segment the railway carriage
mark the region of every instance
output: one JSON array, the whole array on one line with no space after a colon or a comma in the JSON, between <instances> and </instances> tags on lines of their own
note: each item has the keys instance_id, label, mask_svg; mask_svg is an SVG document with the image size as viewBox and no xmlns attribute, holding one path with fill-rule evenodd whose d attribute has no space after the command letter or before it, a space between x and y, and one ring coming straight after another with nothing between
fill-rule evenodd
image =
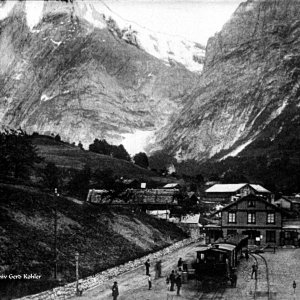
<instances>
[{"instance_id":1,"label":"railway carriage","mask_svg":"<svg viewBox=\"0 0 300 300\"><path fill-rule=\"evenodd\" d=\"M242 250L247 247L248 237L243 235L236 235L225 238L227 239L222 238L218 240L213 244L202 248L197 251L197 257L195 274L198 281L202 282L203 289L212 289L212 287L217 288L221 286L226 287L229 280L236 269L240 258L242 254Z\"/></svg>"}]
</instances>

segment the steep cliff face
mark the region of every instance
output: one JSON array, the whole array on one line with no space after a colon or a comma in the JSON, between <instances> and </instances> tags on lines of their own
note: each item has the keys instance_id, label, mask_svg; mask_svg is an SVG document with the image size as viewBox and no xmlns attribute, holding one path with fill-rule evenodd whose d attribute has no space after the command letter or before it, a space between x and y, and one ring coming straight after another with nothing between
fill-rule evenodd
<instances>
[{"instance_id":1,"label":"steep cliff face","mask_svg":"<svg viewBox=\"0 0 300 300\"><path fill-rule=\"evenodd\" d=\"M68 1L70 2L45 1L42 6L33 6L41 1L23 2L16 1L13 7L9 1L4 5L10 5L9 9L4 10L5 6L1 7L0 22L0 121L2 126L21 127L29 132L36 131L43 133L59 133L63 139L76 142L80 141L86 145L92 142L95 137L104 138L113 143L122 143L123 135L137 130L153 132L168 122L169 117L183 105L185 97L198 79L197 75L190 72L178 64L172 67L167 66L161 61L119 38L107 24L105 17L82 2ZM41 10L39 19L28 15L34 10ZM28 7L29 3L34 7Z\"/></svg>"},{"instance_id":2,"label":"steep cliff face","mask_svg":"<svg viewBox=\"0 0 300 300\"><path fill-rule=\"evenodd\" d=\"M279 143L288 136L292 139L296 137L299 131L300 93L300 57L299 53L300 37L300 1L254 0L249 0L240 5L230 21L224 25L223 30L209 40L206 51L206 59L204 69L199 86L189 98L179 117L174 119L172 125L160 132L161 144L178 157L183 159L192 158L203 161L213 157L219 159L238 155L251 144L260 140L268 141L269 144Z\"/></svg>"}]
</instances>

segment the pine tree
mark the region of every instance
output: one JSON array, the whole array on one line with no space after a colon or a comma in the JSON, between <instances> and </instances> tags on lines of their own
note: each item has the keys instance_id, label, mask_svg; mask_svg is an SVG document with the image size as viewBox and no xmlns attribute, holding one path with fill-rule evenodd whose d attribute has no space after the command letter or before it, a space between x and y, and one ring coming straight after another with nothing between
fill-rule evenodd
<instances>
[{"instance_id":1,"label":"pine tree","mask_svg":"<svg viewBox=\"0 0 300 300\"><path fill-rule=\"evenodd\" d=\"M147 169L149 165L149 163L148 158L146 154L147 153L141 152L137 154L133 157L133 159L135 164L143 168L146 168Z\"/></svg>"},{"instance_id":2,"label":"pine tree","mask_svg":"<svg viewBox=\"0 0 300 300\"><path fill-rule=\"evenodd\" d=\"M6 130L0 133L0 172L4 175L11 175L16 178L27 178L31 169L33 169L35 164L41 162L42 158L37 154L37 150L31 142L30 136L25 133L21 128L17 130Z\"/></svg>"}]
</instances>

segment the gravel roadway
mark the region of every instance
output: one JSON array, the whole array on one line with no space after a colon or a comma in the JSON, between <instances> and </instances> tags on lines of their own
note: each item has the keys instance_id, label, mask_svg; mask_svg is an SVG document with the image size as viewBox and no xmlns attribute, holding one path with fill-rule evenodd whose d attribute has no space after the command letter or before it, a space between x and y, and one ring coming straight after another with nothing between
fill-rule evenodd
<instances>
[{"instance_id":1,"label":"gravel roadway","mask_svg":"<svg viewBox=\"0 0 300 300\"><path fill-rule=\"evenodd\" d=\"M251 256L248 261L242 259L238 268L238 275L237 288L227 288L222 297L218 296L218 299L227 300L246 300L250 299L265 300L300 300L300 262L300 249L278 249L276 253L263 253L262 255L266 258L269 269L270 293L268 299L266 273L266 268L263 263L262 259L258 259L259 267L257 284L255 284L255 280L251 278L251 268L254 260ZM181 295L177 297L176 292L169 292L166 283L166 277L172 270L176 268L178 258L181 257L185 260L191 260L195 257L197 248L202 247L200 242L183 248L162 258L163 278L154 279L155 272L153 267L155 262L151 262L152 266L150 270L153 279L152 284L152 290L148 290L148 284L144 266L123 274L115 278L101 286L84 292L83 296L71 298L78 300L103 300L112 299L111 292L111 287L114 281L118 282L120 295L117 300L166 300L177 299L188 300L201 298L202 292L197 291L197 284L194 280L190 280L182 285ZM295 279L297 286L295 293L291 285ZM255 295L255 285L258 291ZM213 294L211 299L214 299Z\"/></svg>"},{"instance_id":2,"label":"gravel roadway","mask_svg":"<svg viewBox=\"0 0 300 300\"><path fill-rule=\"evenodd\" d=\"M191 244L161 258L162 262L162 278L154 279L155 272L154 269L155 261L150 262L151 264L150 272L152 276L152 289L148 291L148 278L145 274L145 268L142 266L136 269L118 276L105 284L90 290L84 292L81 297L74 297L71 299L82 300L101 300L112 299L111 292L111 287L114 281L118 281L119 291L119 295L118 300L151 300L180 299L185 300L195 299L197 296L197 290L195 281L191 280L187 283L183 284L180 298L175 292L169 292L166 282L166 277L171 271L171 270L176 268L179 257L181 257L185 260L193 260L196 256L196 251L204 242L200 242Z\"/></svg>"}]
</instances>

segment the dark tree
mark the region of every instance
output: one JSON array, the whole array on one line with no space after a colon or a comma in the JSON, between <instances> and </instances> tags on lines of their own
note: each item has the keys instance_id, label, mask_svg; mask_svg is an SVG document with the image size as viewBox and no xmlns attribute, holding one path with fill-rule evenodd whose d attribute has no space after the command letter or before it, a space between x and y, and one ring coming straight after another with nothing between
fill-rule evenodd
<instances>
[{"instance_id":1,"label":"dark tree","mask_svg":"<svg viewBox=\"0 0 300 300\"><path fill-rule=\"evenodd\" d=\"M35 146L31 142L30 136L26 134L23 130L20 129L16 130L6 130L0 133L0 172L4 175L11 175L16 178L27 178L29 174L30 170L34 169L34 165L41 162L42 158L38 156Z\"/></svg>"},{"instance_id":2,"label":"dark tree","mask_svg":"<svg viewBox=\"0 0 300 300\"><path fill-rule=\"evenodd\" d=\"M248 183L248 179L242 174L234 172L230 170L224 174L224 175L222 179L222 183Z\"/></svg>"},{"instance_id":3,"label":"dark tree","mask_svg":"<svg viewBox=\"0 0 300 300\"><path fill-rule=\"evenodd\" d=\"M45 187L51 190L53 190L60 187L62 182L61 177L61 172L53 162L49 162L46 166L42 173L43 183Z\"/></svg>"},{"instance_id":4,"label":"dark tree","mask_svg":"<svg viewBox=\"0 0 300 300\"><path fill-rule=\"evenodd\" d=\"M143 168L147 168L146 169L149 167L149 163L148 158L146 154L147 153L141 152L137 154L133 157L133 159L135 164Z\"/></svg>"},{"instance_id":5,"label":"dark tree","mask_svg":"<svg viewBox=\"0 0 300 300\"><path fill-rule=\"evenodd\" d=\"M116 158L129 161L131 160L130 156L122 144L118 146L113 146L112 152L112 156Z\"/></svg>"},{"instance_id":6,"label":"dark tree","mask_svg":"<svg viewBox=\"0 0 300 300\"><path fill-rule=\"evenodd\" d=\"M78 143L78 147L82 150L84 150L83 145L80 140Z\"/></svg>"},{"instance_id":7,"label":"dark tree","mask_svg":"<svg viewBox=\"0 0 300 300\"><path fill-rule=\"evenodd\" d=\"M57 134L54 139L56 139L54 140L60 142L61 140L61 138L59 134Z\"/></svg>"},{"instance_id":8,"label":"dark tree","mask_svg":"<svg viewBox=\"0 0 300 300\"><path fill-rule=\"evenodd\" d=\"M110 169L106 169L102 170L98 168L94 172L92 177L93 181L93 188L99 188L108 190L110 199L112 201L117 197L119 197L122 193L122 197L124 197L123 193L126 189L127 188L125 184L119 180L115 180L117 179L113 176L113 171Z\"/></svg>"},{"instance_id":9,"label":"dark tree","mask_svg":"<svg viewBox=\"0 0 300 300\"><path fill-rule=\"evenodd\" d=\"M204 176L203 178L202 174L198 174L195 176L197 183L201 184L204 183Z\"/></svg>"},{"instance_id":10,"label":"dark tree","mask_svg":"<svg viewBox=\"0 0 300 300\"><path fill-rule=\"evenodd\" d=\"M32 135L32 137L38 137L39 135L39 133L37 132L33 132Z\"/></svg>"},{"instance_id":11,"label":"dark tree","mask_svg":"<svg viewBox=\"0 0 300 300\"><path fill-rule=\"evenodd\" d=\"M113 188L115 180L113 176L113 171L110 169L106 169L102 170L99 168L94 171L92 178L94 182L95 186L95 188L101 188L109 190Z\"/></svg>"},{"instance_id":12,"label":"dark tree","mask_svg":"<svg viewBox=\"0 0 300 300\"><path fill-rule=\"evenodd\" d=\"M101 154L106 155L110 155L111 153L111 145L109 145L105 139L103 140L95 139L93 143L89 145L89 151L90 151Z\"/></svg>"},{"instance_id":13,"label":"dark tree","mask_svg":"<svg viewBox=\"0 0 300 300\"><path fill-rule=\"evenodd\" d=\"M91 171L90 167L86 165L83 170L77 171L72 177L68 185L68 189L70 193L70 194L84 198L86 197L90 186L91 172Z\"/></svg>"},{"instance_id":14,"label":"dark tree","mask_svg":"<svg viewBox=\"0 0 300 300\"><path fill-rule=\"evenodd\" d=\"M175 165L177 161L176 160L174 157L163 151L158 151L154 153L149 157L149 164L152 169L163 170L167 170L167 167L172 164L174 164Z\"/></svg>"},{"instance_id":15,"label":"dark tree","mask_svg":"<svg viewBox=\"0 0 300 300\"><path fill-rule=\"evenodd\" d=\"M93 143L89 145L89 151L105 155L108 155L116 158L125 160L130 161L130 156L126 150L123 145L116 146L114 145L110 145L105 139L103 140L95 139Z\"/></svg>"}]
</instances>

